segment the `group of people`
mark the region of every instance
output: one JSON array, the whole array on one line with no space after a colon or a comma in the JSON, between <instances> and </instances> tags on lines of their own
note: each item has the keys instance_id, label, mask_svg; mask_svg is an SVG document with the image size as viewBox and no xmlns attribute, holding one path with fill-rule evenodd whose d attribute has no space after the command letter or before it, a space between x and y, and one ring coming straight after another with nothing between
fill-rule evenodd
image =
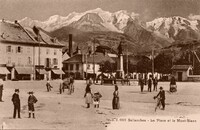
<instances>
[{"instance_id":1,"label":"group of people","mask_svg":"<svg viewBox=\"0 0 200 130\"><path fill-rule=\"evenodd\" d=\"M21 107L19 93L20 92L19 89L15 89L15 92L12 96L12 100L14 107L13 117L14 119L16 118L16 114L18 114L18 118L21 118L20 113ZM28 100L28 108L29 114L28 118L31 118L31 113L32 115L32 117L35 118L35 115L34 110L35 112L34 104L38 101L36 97L33 95L33 91L28 92L29 95Z\"/></svg>"},{"instance_id":2,"label":"group of people","mask_svg":"<svg viewBox=\"0 0 200 130\"><path fill-rule=\"evenodd\" d=\"M152 90L152 85L153 87L153 91L157 91L158 81L157 77L153 78L150 74L148 81L147 79L148 90L147 88L148 92L151 92ZM144 90L144 86L146 85L146 80L141 77L140 76L138 84L140 85L141 92L145 91Z\"/></svg>"},{"instance_id":3,"label":"group of people","mask_svg":"<svg viewBox=\"0 0 200 130\"><path fill-rule=\"evenodd\" d=\"M100 104L100 98L103 96L98 92L97 92L93 94L92 93L91 88L91 84L87 84L86 87L84 96L85 98L85 103L87 104L87 108L90 108L90 105L93 104L94 104L95 109L96 108L99 108ZM119 104L119 94L118 87L119 86L115 85L115 89L113 93L112 108L115 109L119 109L120 105Z\"/></svg>"}]
</instances>

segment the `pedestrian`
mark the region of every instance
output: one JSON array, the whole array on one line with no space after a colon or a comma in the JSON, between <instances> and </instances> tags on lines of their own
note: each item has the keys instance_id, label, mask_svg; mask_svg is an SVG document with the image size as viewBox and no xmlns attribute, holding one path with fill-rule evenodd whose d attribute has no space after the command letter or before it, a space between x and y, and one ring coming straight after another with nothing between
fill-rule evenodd
<instances>
[{"instance_id":1,"label":"pedestrian","mask_svg":"<svg viewBox=\"0 0 200 130\"><path fill-rule=\"evenodd\" d=\"M174 76L172 75L170 82L170 87L169 91L172 92L176 92L177 90L176 80Z\"/></svg>"},{"instance_id":2,"label":"pedestrian","mask_svg":"<svg viewBox=\"0 0 200 130\"><path fill-rule=\"evenodd\" d=\"M3 89L4 85L3 80L4 79L0 78L0 102L3 102L2 98L3 94Z\"/></svg>"},{"instance_id":3,"label":"pedestrian","mask_svg":"<svg viewBox=\"0 0 200 130\"><path fill-rule=\"evenodd\" d=\"M62 93L63 91L64 93L63 88L63 80L61 79L59 79L59 91L61 95Z\"/></svg>"},{"instance_id":4,"label":"pedestrian","mask_svg":"<svg viewBox=\"0 0 200 130\"><path fill-rule=\"evenodd\" d=\"M51 88L53 88L50 83L50 81L51 80L47 79L46 88L47 86L47 92L51 91Z\"/></svg>"},{"instance_id":5,"label":"pedestrian","mask_svg":"<svg viewBox=\"0 0 200 130\"><path fill-rule=\"evenodd\" d=\"M16 118L16 113L18 113L18 118L22 118L20 116L20 102L19 93L19 89L15 89L15 92L12 97L12 101L14 106L14 109L13 118Z\"/></svg>"},{"instance_id":6,"label":"pedestrian","mask_svg":"<svg viewBox=\"0 0 200 130\"><path fill-rule=\"evenodd\" d=\"M151 92L152 86L152 76L150 74L148 81L148 91Z\"/></svg>"},{"instance_id":7,"label":"pedestrian","mask_svg":"<svg viewBox=\"0 0 200 130\"><path fill-rule=\"evenodd\" d=\"M94 101L94 108L99 108L100 100L100 98L103 96L98 92L94 93L93 99Z\"/></svg>"},{"instance_id":8,"label":"pedestrian","mask_svg":"<svg viewBox=\"0 0 200 130\"><path fill-rule=\"evenodd\" d=\"M158 92L157 96L154 96L154 100L155 98L159 98L157 97L159 96L162 107L162 110L166 109L165 108L165 90L164 92L163 87L158 88L160 89L159 94Z\"/></svg>"},{"instance_id":9,"label":"pedestrian","mask_svg":"<svg viewBox=\"0 0 200 130\"><path fill-rule=\"evenodd\" d=\"M154 89L152 90L157 91L158 80L156 76L154 79L153 77L153 81Z\"/></svg>"},{"instance_id":10,"label":"pedestrian","mask_svg":"<svg viewBox=\"0 0 200 130\"><path fill-rule=\"evenodd\" d=\"M120 106L119 101L119 94L118 87L119 86L115 85L115 91L113 92L113 96L112 105L113 109L119 109Z\"/></svg>"},{"instance_id":11,"label":"pedestrian","mask_svg":"<svg viewBox=\"0 0 200 130\"><path fill-rule=\"evenodd\" d=\"M70 75L69 80L69 93L70 95L73 91L74 93L74 79L72 75Z\"/></svg>"},{"instance_id":12,"label":"pedestrian","mask_svg":"<svg viewBox=\"0 0 200 130\"><path fill-rule=\"evenodd\" d=\"M84 94L85 100L86 105L87 103L87 108L90 108L90 104L92 104L92 94L90 86L90 84L87 84L85 91L85 96Z\"/></svg>"},{"instance_id":13,"label":"pedestrian","mask_svg":"<svg viewBox=\"0 0 200 130\"><path fill-rule=\"evenodd\" d=\"M29 117L27 118L31 118L31 112L34 119L35 117L35 115L34 110L35 112L34 104L38 101L36 97L33 95L33 91L27 93L29 94L28 101L28 105Z\"/></svg>"},{"instance_id":14,"label":"pedestrian","mask_svg":"<svg viewBox=\"0 0 200 130\"><path fill-rule=\"evenodd\" d=\"M141 78L139 78L139 83L141 91L142 92L143 92L144 84L144 80L141 76Z\"/></svg>"}]
</instances>

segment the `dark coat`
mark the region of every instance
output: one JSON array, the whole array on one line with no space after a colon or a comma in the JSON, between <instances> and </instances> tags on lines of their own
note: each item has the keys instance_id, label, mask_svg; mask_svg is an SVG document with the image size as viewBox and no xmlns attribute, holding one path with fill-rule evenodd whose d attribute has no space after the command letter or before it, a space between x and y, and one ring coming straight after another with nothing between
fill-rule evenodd
<instances>
[{"instance_id":1,"label":"dark coat","mask_svg":"<svg viewBox=\"0 0 200 130\"><path fill-rule=\"evenodd\" d=\"M34 95L32 96L30 95L28 99L28 103L31 104L33 104L37 102L38 101Z\"/></svg>"},{"instance_id":2,"label":"dark coat","mask_svg":"<svg viewBox=\"0 0 200 130\"><path fill-rule=\"evenodd\" d=\"M163 90L161 91L160 91L156 97L158 97L159 96L161 100L165 100L165 91Z\"/></svg>"},{"instance_id":3,"label":"dark coat","mask_svg":"<svg viewBox=\"0 0 200 130\"><path fill-rule=\"evenodd\" d=\"M12 97L12 101L14 105L20 105L20 99L18 94L14 93Z\"/></svg>"}]
</instances>

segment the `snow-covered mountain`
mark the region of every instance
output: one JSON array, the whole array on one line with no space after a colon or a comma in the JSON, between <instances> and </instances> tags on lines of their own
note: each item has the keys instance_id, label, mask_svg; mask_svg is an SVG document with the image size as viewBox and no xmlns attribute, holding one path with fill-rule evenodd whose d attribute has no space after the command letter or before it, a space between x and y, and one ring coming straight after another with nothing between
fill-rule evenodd
<instances>
[{"instance_id":1,"label":"snow-covered mountain","mask_svg":"<svg viewBox=\"0 0 200 130\"><path fill-rule=\"evenodd\" d=\"M191 20L178 16L173 16L175 17L162 18L158 18L150 22L147 22L146 24L147 28L151 30L158 35L162 37L165 37L171 39L172 41L177 40L186 40L199 39L200 37L200 21L198 20Z\"/></svg>"},{"instance_id":2,"label":"snow-covered mountain","mask_svg":"<svg viewBox=\"0 0 200 130\"><path fill-rule=\"evenodd\" d=\"M65 17L57 15L52 16L48 19L45 21L31 20L33 19L27 18L27 17L19 21L23 26L33 27L35 25L42 28L47 31L53 31L60 28L65 27L63 26L81 27L81 24L85 26L88 25L95 24L91 26L98 26L101 32L101 30L99 27L103 28L103 30L106 30L118 32L123 32L123 30L129 20L133 20L137 19L138 14L132 13L128 13L127 11L123 10L113 13L106 11L103 10L99 8L96 9L87 11L82 13L78 13L74 12ZM98 23L94 23L97 22L98 20Z\"/></svg>"}]
</instances>

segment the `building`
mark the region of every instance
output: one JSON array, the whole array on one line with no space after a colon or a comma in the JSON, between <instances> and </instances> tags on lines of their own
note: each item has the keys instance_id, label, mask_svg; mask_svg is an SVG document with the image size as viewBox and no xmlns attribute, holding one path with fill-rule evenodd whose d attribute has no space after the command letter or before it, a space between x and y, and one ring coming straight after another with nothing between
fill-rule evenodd
<instances>
[{"instance_id":1,"label":"building","mask_svg":"<svg viewBox=\"0 0 200 130\"><path fill-rule=\"evenodd\" d=\"M104 63L105 61L109 61L111 63L115 63L115 61L106 54L96 52L93 56L93 54L89 55L80 54L80 53L77 54L64 61L63 62L63 69L67 76L68 75L75 75L73 76L77 79L85 79L87 74L87 77L94 76L94 74L96 75L100 74L100 64Z\"/></svg>"},{"instance_id":2,"label":"building","mask_svg":"<svg viewBox=\"0 0 200 130\"><path fill-rule=\"evenodd\" d=\"M192 65L174 65L172 68L172 73L175 77L177 80L178 81L188 81L190 75L192 75L192 68L193 70Z\"/></svg>"},{"instance_id":3,"label":"building","mask_svg":"<svg viewBox=\"0 0 200 130\"><path fill-rule=\"evenodd\" d=\"M8 69L10 73L6 75L6 78L13 80L29 79L39 79L54 78L58 78L63 74L62 67L62 48L64 45L60 43L54 38L49 37L49 36L36 27L34 27L32 31L32 29L26 29L23 27L16 21L13 23L2 20L0 23L0 64L1 68L4 68L4 73L6 68L7 69Z\"/></svg>"}]
</instances>

